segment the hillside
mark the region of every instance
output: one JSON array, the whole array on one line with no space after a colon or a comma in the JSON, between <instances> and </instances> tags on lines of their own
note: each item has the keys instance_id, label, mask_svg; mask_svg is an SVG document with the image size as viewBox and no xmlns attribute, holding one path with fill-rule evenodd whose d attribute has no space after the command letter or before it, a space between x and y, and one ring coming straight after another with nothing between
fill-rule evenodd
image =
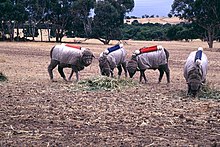
<instances>
[{"instance_id":1,"label":"hillside","mask_svg":"<svg viewBox=\"0 0 220 147\"><path fill-rule=\"evenodd\" d=\"M125 19L125 23L130 24L135 20L136 20L140 23L144 24L145 23L154 23L167 24L165 23L173 24L177 24L181 22L183 22L186 20L181 20L177 17L171 17L173 18L165 17L158 17L154 18L141 18L133 19L135 18L129 19Z\"/></svg>"}]
</instances>

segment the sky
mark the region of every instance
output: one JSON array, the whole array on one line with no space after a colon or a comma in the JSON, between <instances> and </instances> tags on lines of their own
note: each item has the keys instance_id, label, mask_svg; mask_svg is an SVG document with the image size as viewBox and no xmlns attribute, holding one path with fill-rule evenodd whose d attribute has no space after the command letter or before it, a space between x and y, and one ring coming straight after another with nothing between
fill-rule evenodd
<instances>
[{"instance_id":1,"label":"sky","mask_svg":"<svg viewBox=\"0 0 220 147\"><path fill-rule=\"evenodd\" d=\"M155 15L163 16L167 17L167 16L171 9L171 6L174 0L134 0L135 5L133 9L134 10L129 13L127 13L127 16L133 16L140 17L146 14L147 15L151 16L152 15L157 16Z\"/></svg>"}]
</instances>

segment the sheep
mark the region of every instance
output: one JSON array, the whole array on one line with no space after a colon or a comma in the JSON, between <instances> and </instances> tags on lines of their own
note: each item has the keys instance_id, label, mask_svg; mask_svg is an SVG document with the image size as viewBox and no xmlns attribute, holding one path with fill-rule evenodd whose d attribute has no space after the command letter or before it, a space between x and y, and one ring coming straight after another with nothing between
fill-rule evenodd
<instances>
[{"instance_id":1,"label":"sheep","mask_svg":"<svg viewBox=\"0 0 220 147\"><path fill-rule=\"evenodd\" d=\"M120 78L122 71L122 67L125 73L125 77L127 77L126 60L125 61L127 52L126 51L123 47L123 44L119 44L107 49L103 52L100 54L99 61L99 66L101 73L101 75L108 76L109 78L109 76L113 77L113 71L116 66L118 70L118 78Z\"/></svg>"},{"instance_id":2,"label":"sheep","mask_svg":"<svg viewBox=\"0 0 220 147\"><path fill-rule=\"evenodd\" d=\"M59 72L61 76L65 81L71 81L72 76L75 71L76 75L76 82L80 81L79 80L79 76L78 72L84 69L84 67L85 67L89 66L92 62L94 56L92 52L88 49L76 46L74 46L67 44L60 44L62 45L57 45L52 48L50 52L50 56L51 60L49 65L48 67L48 71L51 81L55 81L53 79L53 74L52 70L58 65L58 72ZM68 79L69 80L67 80L65 75L63 71L63 68L72 68L72 70Z\"/></svg>"},{"instance_id":3,"label":"sheep","mask_svg":"<svg viewBox=\"0 0 220 147\"><path fill-rule=\"evenodd\" d=\"M194 97L196 96L200 89L203 83L204 84L206 82L206 78L208 67L208 61L207 57L205 53L203 53L203 48L201 47L199 47L197 51L194 51L190 53L188 57L184 66L184 77L188 86L188 88L187 95L191 95Z\"/></svg>"},{"instance_id":4,"label":"sheep","mask_svg":"<svg viewBox=\"0 0 220 147\"><path fill-rule=\"evenodd\" d=\"M170 70L168 65L169 53L166 49L161 46L157 45L159 46L154 46L146 48L142 48L138 50L136 50L132 56L130 61L128 61L127 68L130 78L134 78L133 77L137 71L140 71L140 76L139 80L140 84L142 82L142 78L144 78L145 83L147 83L147 79L145 75L145 70L147 69L151 69L155 70L158 69L160 73L158 83L160 83L162 79L164 72L166 73L167 81L167 83L170 83Z\"/></svg>"}]
</instances>

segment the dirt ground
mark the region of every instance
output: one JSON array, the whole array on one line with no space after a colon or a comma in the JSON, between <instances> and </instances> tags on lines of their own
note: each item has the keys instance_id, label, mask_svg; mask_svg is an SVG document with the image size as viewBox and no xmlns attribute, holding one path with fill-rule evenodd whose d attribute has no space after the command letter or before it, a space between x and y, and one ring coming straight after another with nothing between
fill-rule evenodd
<instances>
[{"instance_id":1,"label":"dirt ground","mask_svg":"<svg viewBox=\"0 0 220 147\"><path fill-rule=\"evenodd\" d=\"M80 91L72 92L67 89L73 83L68 83L63 81L57 71L57 67L54 71L54 77L58 82L50 82L47 67L50 61L49 52L55 43L24 42L20 43L0 42L0 72L7 76L8 82L0 82L0 146L53 146L57 147L70 146L119 146L123 147L140 146L220 146L220 100L212 99L205 99L200 97L192 98L186 96L186 83L183 77L183 67L185 60L190 52L195 50L200 46L206 48L208 43L199 41L189 42L163 42L127 41L124 45L128 53L128 59L134 50L145 46L149 46L159 44L167 48L170 53L170 57L169 64L171 72L171 83L167 86L165 76L161 83L157 84L159 72L151 70L146 71L148 83L135 86L117 91ZM209 66L207 80L215 88L220 89L220 53L218 50L220 43L214 43L216 50L212 51L208 49L203 49L209 60ZM97 58L104 49L112 45L105 45L93 40L89 40L80 45L91 49ZM80 80L85 79L99 74L98 61L96 58L91 66L80 72ZM70 69L64 69L67 76L70 72ZM138 81L139 73L132 79ZM75 80L75 74L72 79Z\"/></svg>"}]
</instances>

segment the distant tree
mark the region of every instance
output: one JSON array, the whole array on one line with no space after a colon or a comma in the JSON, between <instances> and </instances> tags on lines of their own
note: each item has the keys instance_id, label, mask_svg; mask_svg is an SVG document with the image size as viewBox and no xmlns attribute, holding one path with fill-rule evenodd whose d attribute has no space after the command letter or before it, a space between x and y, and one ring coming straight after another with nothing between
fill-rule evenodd
<instances>
[{"instance_id":1,"label":"distant tree","mask_svg":"<svg viewBox=\"0 0 220 147\"><path fill-rule=\"evenodd\" d=\"M172 7L171 14L173 14L178 17L182 19L185 19L196 24L200 26L207 32L205 37L207 38L208 45L211 49L213 46L213 42L215 38L216 38L218 34L218 30L220 29L220 1L218 0L180 0L174 0Z\"/></svg>"},{"instance_id":2,"label":"distant tree","mask_svg":"<svg viewBox=\"0 0 220 147\"><path fill-rule=\"evenodd\" d=\"M108 44L110 41L111 40L118 37L117 35L118 35L117 31L119 31L119 27L117 26L120 26L119 12L117 10L110 2L106 1L98 1L95 8L95 14L93 24L93 37L94 37L98 39L105 44Z\"/></svg>"},{"instance_id":3,"label":"distant tree","mask_svg":"<svg viewBox=\"0 0 220 147\"><path fill-rule=\"evenodd\" d=\"M13 9L13 3L11 1L7 0L5 1L1 1L0 4L0 17L1 29L2 39L4 40L6 39L5 35L6 37L6 34L10 34L10 38L12 41L13 37L14 36L12 36L14 32L13 30L13 19L11 19L12 17L12 13L11 13ZM11 32L12 30L13 32Z\"/></svg>"},{"instance_id":4,"label":"distant tree","mask_svg":"<svg viewBox=\"0 0 220 147\"><path fill-rule=\"evenodd\" d=\"M125 16L125 19L131 19L131 17L129 16Z\"/></svg>"},{"instance_id":5,"label":"distant tree","mask_svg":"<svg viewBox=\"0 0 220 147\"><path fill-rule=\"evenodd\" d=\"M135 25L139 24L138 20L135 20L130 24Z\"/></svg>"},{"instance_id":6,"label":"distant tree","mask_svg":"<svg viewBox=\"0 0 220 147\"><path fill-rule=\"evenodd\" d=\"M9 34L11 42L12 40L13 42L14 34L14 30L15 24L14 20L13 11L14 6L12 2L10 0L6 0L2 2L0 2L0 18L2 27L2 31L3 41L5 38L5 34Z\"/></svg>"},{"instance_id":7,"label":"distant tree","mask_svg":"<svg viewBox=\"0 0 220 147\"><path fill-rule=\"evenodd\" d=\"M124 24L121 29L122 29L123 39L122 37L123 40L134 39L137 33L140 32L140 26L134 25Z\"/></svg>"},{"instance_id":8,"label":"distant tree","mask_svg":"<svg viewBox=\"0 0 220 147\"><path fill-rule=\"evenodd\" d=\"M172 14L169 13L168 16L170 18L172 18Z\"/></svg>"},{"instance_id":9,"label":"distant tree","mask_svg":"<svg viewBox=\"0 0 220 147\"><path fill-rule=\"evenodd\" d=\"M178 38L181 36L178 36L180 31L184 30L183 29L183 27L178 25L174 25L170 27L167 32L167 36L169 40L182 40L182 38Z\"/></svg>"},{"instance_id":10,"label":"distant tree","mask_svg":"<svg viewBox=\"0 0 220 147\"><path fill-rule=\"evenodd\" d=\"M75 26L79 23L81 24L82 22L84 30L85 34L86 39L87 38L91 36L92 30L92 19L93 18L89 17L91 9L93 9L95 4L96 0L78 0L74 1L73 5L74 13L74 17L76 20L78 19L79 21L72 21L73 25ZM79 28L73 28L72 29L76 30Z\"/></svg>"},{"instance_id":11,"label":"distant tree","mask_svg":"<svg viewBox=\"0 0 220 147\"><path fill-rule=\"evenodd\" d=\"M17 0L16 2L15 0L14 6L13 13L12 13L14 21L15 22L17 31L15 32L17 32L16 37L16 41L19 41L20 36L19 35L19 26L24 24L28 19L28 13L25 9L24 3L21 3L23 2Z\"/></svg>"},{"instance_id":12,"label":"distant tree","mask_svg":"<svg viewBox=\"0 0 220 147\"><path fill-rule=\"evenodd\" d=\"M137 19L139 17L133 16L129 17L132 19Z\"/></svg>"},{"instance_id":13,"label":"distant tree","mask_svg":"<svg viewBox=\"0 0 220 147\"><path fill-rule=\"evenodd\" d=\"M27 22L25 26L26 30L26 34L25 35L30 37L32 36L33 41L35 37L39 35L38 30L38 25L44 21L48 21L48 19L47 20L44 18L48 18L49 13L50 15L50 1L48 0L26 0L22 1L23 4L28 13L28 25ZM42 38L42 33L41 36Z\"/></svg>"},{"instance_id":14,"label":"distant tree","mask_svg":"<svg viewBox=\"0 0 220 147\"><path fill-rule=\"evenodd\" d=\"M141 17L143 18L149 18L149 15L146 15L146 14Z\"/></svg>"},{"instance_id":15,"label":"distant tree","mask_svg":"<svg viewBox=\"0 0 220 147\"><path fill-rule=\"evenodd\" d=\"M56 43L57 42L61 42L64 35L65 35L67 24L70 23L71 20L73 15L73 4L74 0L68 0L70 1L62 0L54 0L50 2L50 9L51 13L49 19L52 24L52 26L55 30Z\"/></svg>"},{"instance_id":16,"label":"distant tree","mask_svg":"<svg viewBox=\"0 0 220 147\"><path fill-rule=\"evenodd\" d=\"M119 1L111 0L105 0L101 1L97 1L94 12L95 12L95 14L93 22L93 27L92 31L93 37L98 39L105 44L109 44L110 40L117 39L119 39L121 36L121 28L120 28L124 23L125 14L133 9L134 5L134 0L123 0Z\"/></svg>"}]
</instances>

